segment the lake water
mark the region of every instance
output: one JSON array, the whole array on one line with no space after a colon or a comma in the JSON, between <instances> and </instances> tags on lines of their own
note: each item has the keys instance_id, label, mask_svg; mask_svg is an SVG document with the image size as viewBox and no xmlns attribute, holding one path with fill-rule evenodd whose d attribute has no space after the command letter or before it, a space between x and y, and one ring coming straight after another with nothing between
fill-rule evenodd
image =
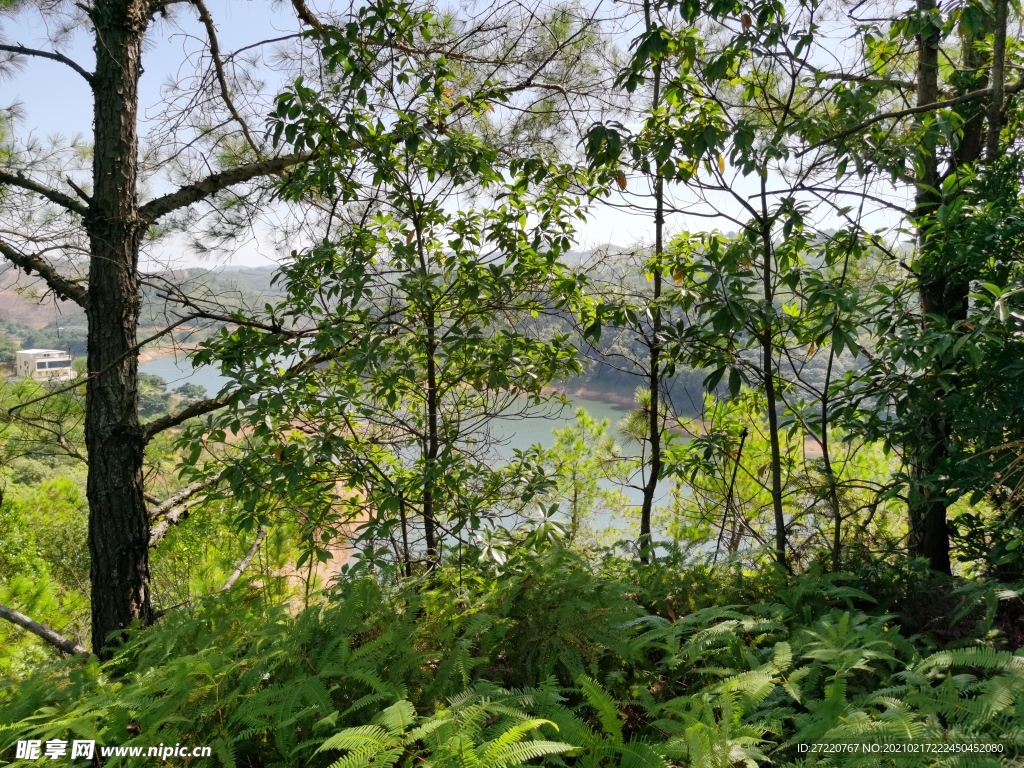
<instances>
[{"instance_id":1,"label":"lake water","mask_svg":"<svg viewBox=\"0 0 1024 768\"><path fill-rule=\"evenodd\" d=\"M627 408L622 405L584 398L573 397L570 405L562 408L548 408L546 415L522 419L510 420L499 425L495 432L503 441L508 441L507 449L508 455L514 448L525 449L537 442L548 448L554 443L553 430L564 426L573 419L576 408L585 408L591 416L599 420L608 419L613 426L627 414ZM230 380L212 366L193 367L187 357L169 355L150 360L139 365L141 372L161 377L167 384L168 389L172 390L186 383L196 384L205 387L209 396L216 395Z\"/></svg>"},{"instance_id":2,"label":"lake water","mask_svg":"<svg viewBox=\"0 0 1024 768\"><path fill-rule=\"evenodd\" d=\"M570 405L562 407L547 407L536 417L497 420L493 428L493 435L500 440L499 454L506 458L511 457L515 449L526 449L536 444L549 449L555 442L554 431L574 420L576 410L582 407L593 417L599 420L607 419L610 423L615 437L619 439L615 426L628 412L625 406L604 401L578 397L572 397ZM141 372L158 376L165 380L170 391L186 383L204 386L211 397L230 381L212 366L193 367L186 356L167 355L141 363L139 368ZM598 528L620 527L619 523L605 515L599 515L594 522ZM643 497L638 489L622 488L632 505L639 505ZM667 484L663 482L657 502L665 501ZM607 481L601 483L610 489L616 487ZM624 446L624 454L630 455L629 446Z\"/></svg>"},{"instance_id":3,"label":"lake water","mask_svg":"<svg viewBox=\"0 0 1024 768\"><path fill-rule=\"evenodd\" d=\"M535 443L550 448L554 443L553 430L563 427L574 419L575 410L581 407L597 420L608 419L613 428L627 413L626 407L604 401L574 397L569 406L558 408L546 408L542 416L520 419L499 421L494 431L495 435L504 442L500 453L510 457L514 449L526 449ZM212 366L193 367L187 357L168 355L140 363L139 370L144 373L159 376L167 382L168 389L172 390L186 383L196 384L205 387L209 396L215 395L230 380Z\"/></svg>"}]
</instances>

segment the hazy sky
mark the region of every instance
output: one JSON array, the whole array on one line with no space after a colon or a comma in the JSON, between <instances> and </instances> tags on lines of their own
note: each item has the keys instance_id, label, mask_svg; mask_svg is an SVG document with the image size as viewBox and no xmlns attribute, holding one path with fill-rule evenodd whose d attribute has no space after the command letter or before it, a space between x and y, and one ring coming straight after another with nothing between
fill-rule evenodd
<instances>
[{"instance_id":1,"label":"hazy sky","mask_svg":"<svg viewBox=\"0 0 1024 768\"><path fill-rule=\"evenodd\" d=\"M31 58L20 71L0 83L0 107L18 103L23 114L16 132L23 138L30 129L39 137L60 133L67 137L79 134L88 139L91 130L92 98L86 83L74 72L60 63ZM144 73L140 84L143 116L155 114L162 101L162 87L201 46L205 33L188 4L173 5L174 21L158 20L152 27L144 57ZM209 7L217 25L222 50L231 51L255 42L299 32L299 26L289 5L258 0L209 0ZM591 220L580 228L579 238L581 249L609 242L626 246L652 241L653 226L650 213L627 213L604 204L592 212ZM48 48L47 31L34 11L21 14L13 19L0 17L3 39L33 47ZM62 50L87 69L92 69L94 57L88 33L72 32ZM737 227L726 221L678 215L669 219L668 232L718 227L727 231ZM243 246L231 264L268 264L274 255L255 241ZM644 178L630 178L627 194L632 202L649 205L651 201L633 196L650 190ZM181 267L196 262L192 256L175 259ZM739 189L756 190L749 182L740 180ZM282 84L270 78L271 91L276 92ZM730 212L730 204L722 199L724 209Z\"/></svg>"}]
</instances>

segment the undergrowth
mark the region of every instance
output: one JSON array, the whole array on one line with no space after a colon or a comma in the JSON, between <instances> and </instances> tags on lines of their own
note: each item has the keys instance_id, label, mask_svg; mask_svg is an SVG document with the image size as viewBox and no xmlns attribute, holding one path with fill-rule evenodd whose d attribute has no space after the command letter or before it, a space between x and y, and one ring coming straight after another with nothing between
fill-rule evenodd
<instances>
[{"instance_id":1,"label":"undergrowth","mask_svg":"<svg viewBox=\"0 0 1024 768\"><path fill-rule=\"evenodd\" d=\"M564 768L793 765L1010 765L1024 756L1024 655L1002 646L988 616L990 595L970 594L961 618L974 628L943 648L925 634L908 635L895 598L881 609L852 577L731 574L714 582L705 567L649 568L610 556L596 564L556 545L517 564L448 568L390 589L369 578L342 581L322 602L294 615L283 607L267 607L244 587L168 614L153 627L135 631L114 660L106 664L80 657L39 666L30 676L0 683L0 756L13 757L17 739L91 739L105 745L208 744L219 766L258 766L507 768L527 764ZM942 755L807 754L801 745L829 743L1001 743L999 757Z\"/></svg>"}]
</instances>

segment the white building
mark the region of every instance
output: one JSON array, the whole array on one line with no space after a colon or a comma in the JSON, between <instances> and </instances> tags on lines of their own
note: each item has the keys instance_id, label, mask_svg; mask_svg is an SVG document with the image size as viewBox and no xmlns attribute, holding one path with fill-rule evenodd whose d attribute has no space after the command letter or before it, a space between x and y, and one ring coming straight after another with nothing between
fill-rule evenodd
<instances>
[{"instance_id":1,"label":"white building","mask_svg":"<svg viewBox=\"0 0 1024 768\"><path fill-rule=\"evenodd\" d=\"M31 378L41 382L64 382L72 380L75 376L70 353L60 350L36 349L16 351L15 372L17 377Z\"/></svg>"}]
</instances>

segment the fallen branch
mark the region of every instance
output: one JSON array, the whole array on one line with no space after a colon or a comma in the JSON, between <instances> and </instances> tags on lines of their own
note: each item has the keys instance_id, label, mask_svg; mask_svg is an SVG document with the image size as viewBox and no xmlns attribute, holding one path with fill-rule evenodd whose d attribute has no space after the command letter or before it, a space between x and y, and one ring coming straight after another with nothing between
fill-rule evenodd
<instances>
[{"instance_id":1,"label":"fallen branch","mask_svg":"<svg viewBox=\"0 0 1024 768\"><path fill-rule=\"evenodd\" d=\"M267 533L267 525L260 525L256 539L246 555L222 587L221 590L225 591L230 589L249 566L255 556Z\"/></svg>"},{"instance_id":2,"label":"fallen branch","mask_svg":"<svg viewBox=\"0 0 1024 768\"><path fill-rule=\"evenodd\" d=\"M166 499L157 503L149 512L149 517L150 523L154 523L162 516L168 513L176 506L187 500L200 491L217 483L220 479L219 475L215 475L203 480L193 483L178 491Z\"/></svg>"},{"instance_id":3,"label":"fallen branch","mask_svg":"<svg viewBox=\"0 0 1024 768\"><path fill-rule=\"evenodd\" d=\"M162 519L151 528L149 543L149 547L152 548L158 544L166 534L170 527L179 523L184 519L188 517L190 509L206 501L206 497L203 496L197 499L192 499L184 503L167 510Z\"/></svg>"},{"instance_id":4,"label":"fallen branch","mask_svg":"<svg viewBox=\"0 0 1024 768\"><path fill-rule=\"evenodd\" d=\"M0 604L0 617L39 637L62 652L69 655L88 654L87 650L80 645L64 637L48 627L32 620L28 616Z\"/></svg>"}]
</instances>

